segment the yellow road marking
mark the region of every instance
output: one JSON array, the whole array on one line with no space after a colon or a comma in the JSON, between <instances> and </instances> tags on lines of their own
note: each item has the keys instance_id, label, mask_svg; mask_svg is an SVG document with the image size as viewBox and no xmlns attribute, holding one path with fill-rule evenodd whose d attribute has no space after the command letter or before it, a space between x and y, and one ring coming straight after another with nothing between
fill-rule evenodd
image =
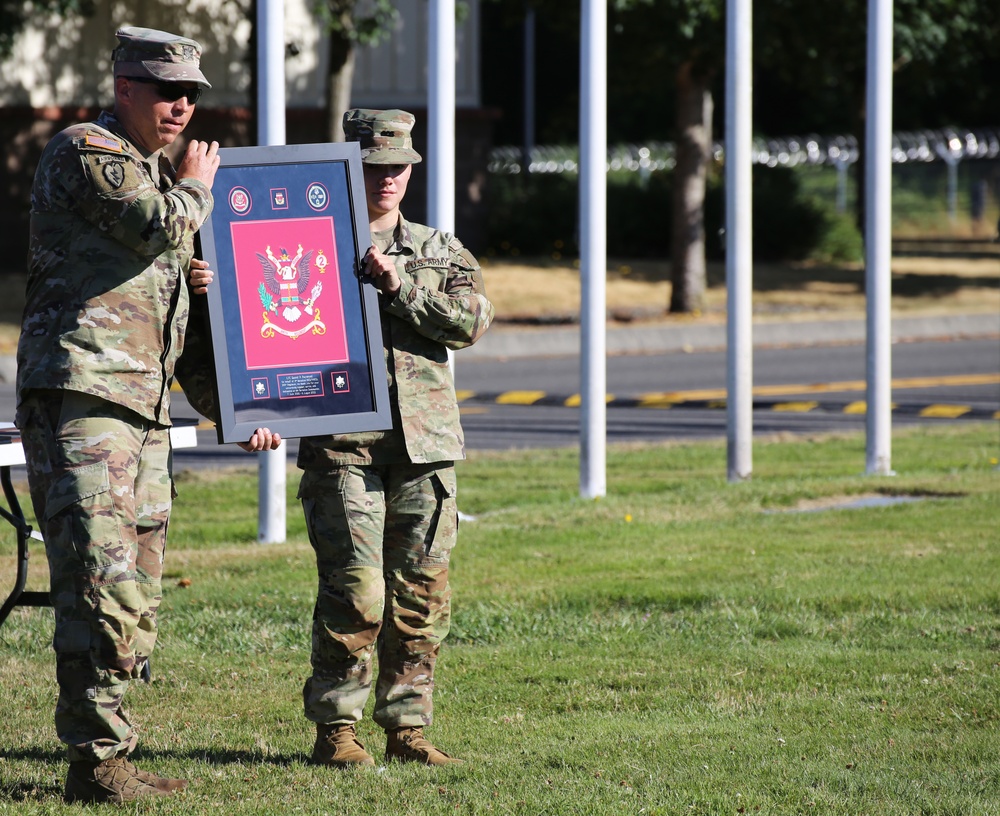
<instances>
[{"instance_id":1,"label":"yellow road marking","mask_svg":"<svg viewBox=\"0 0 1000 816\"><path fill-rule=\"evenodd\" d=\"M955 405L934 404L926 407L918 413L922 417L958 418L971 410L969 406Z\"/></svg>"},{"instance_id":2,"label":"yellow road marking","mask_svg":"<svg viewBox=\"0 0 1000 816\"><path fill-rule=\"evenodd\" d=\"M800 412L804 413L814 410L820 403L816 401L801 401L797 402L777 403L771 408L776 412Z\"/></svg>"},{"instance_id":3,"label":"yellow road marking","mask_svg":"<svg viewBox=\"0 0 1000 816\"><path fill-rule=\"evenodd\" d=\"M669 395L647 394L641 397L638 402L638 407L650 407L655 408L668 409L682 400L679 398Z\"/></svg>"},{"instance_id":4,"label":"yellow road marking","mask_svg":"<svg viewBox=\"0 0 1000 816\"><path fill-rule=\"evenodd\" d=\"M499 395L496 400L497 404L526 405L530 405L538 401L546 396L547 392L543 391L529 391L509 391Z\"/></svg>"},{"instance_id":5,"label":"yellow road marking","mask_svg":"<svg viewBox=\"0 0 1000 816\"><path fill-rule=\"evenodd\" d=\"M582 404L582 396L579 394L574 394L563 401L563 405L566 407L580 407ZM615 399L615 395L611 394L606 394L605 398L605 402L610 403Z\"/></svg>"},{"instance_id":6,"label":"yellow road marking","mask_svg":"<svg viewBox=\"0 0 1000 816\"><path fill-rule=\"evenodd\" d=\"M798 394L833 392L866 391L867 383L863 380L854 380L823 383L756 386L752 389L753 396L780 396ZM891 388L896 389L1000 384L1000 373L994 374L951 375L928 377L899 378L891 380ZM640 404L658 408L662 404L672 404L692 400L704 400L725 398L727 389L701 389L675 392L653 392L643 395Z\"/></svg>"}]
</instances>

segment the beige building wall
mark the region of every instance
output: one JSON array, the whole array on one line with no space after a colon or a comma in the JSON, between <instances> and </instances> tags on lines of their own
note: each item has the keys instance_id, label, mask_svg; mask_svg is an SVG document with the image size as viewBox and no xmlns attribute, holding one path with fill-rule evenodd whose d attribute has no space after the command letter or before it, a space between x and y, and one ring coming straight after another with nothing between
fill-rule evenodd
<instances>
[{"instance_id":1,"label":"beige building wall","mask_svg":"<svg viewBox=\"0 0 1000 816\"><path fill-rule=\"evenodd\" d=\"M90 19L68 21L55 17L40 17L18 38L12 57L0 64L0 107L32 107L105 106L112 96L110 54L115 45L114 31L121 25L137 25L171 31L197 39L204 45L203 70L214 86L201 107L246 107L250 81L247 45L252 27L243 3L236 0L97 0L95 13ZM393 36L378 47L359 49L351 103L358 106L420 108L426 106L428 70L428 0L398 0L399 19ZM287 106L293 108L322 107L327 63L326 36L310 9L311 0L285 0ZM457 30L456 94L458 107L479 107L478 0L469 0L469 13Z\"/></svg>"}]
</instances>

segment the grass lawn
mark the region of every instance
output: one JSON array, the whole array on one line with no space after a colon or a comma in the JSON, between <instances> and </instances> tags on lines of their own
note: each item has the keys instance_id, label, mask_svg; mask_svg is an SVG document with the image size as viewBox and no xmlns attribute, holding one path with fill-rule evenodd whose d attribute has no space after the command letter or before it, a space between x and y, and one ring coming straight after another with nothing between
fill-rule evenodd
<instances>
[{"instance_id":1,"label":"grass lawn","mask_svg":"<svg viewBox=\"0 0 1000 816\"><path fill-rule=\"evenodd\" d=\"M188 792L130 810L174 814L670 814L998 814L1000 800L1000 439L997 424L967 423L897 431L892 442L895 477L866 477L862 435L757 441L752 482L726 484L724 442L609 448L607 497L595 502L578 498L578 460L573 450L477 454L459 466L460 506L476 520L463 525L453 563L454 627L439 664L436 715L428 736L468 764L439 770L395 765L340 773L307 765L313 731L301 714L301 686L307 671L315 568L289 478L289 540L283 545L257 545L255 471L179 474L153 683L132 685L128 703L143 728L138 761L150 770L197 779ZM0 631L0 812L24 814L79 812L60 802L66 761L51 725L55 691L49 610L17 609ZM0 587L5 595L14 577L14 541L6 531L0 541ZM365 719L359 733L378 757L385 737ZM44 561L36 545L32 589L44 582ZM843 505L864 497L878 500L852 510Z\"/></svg>"}]
</instances>

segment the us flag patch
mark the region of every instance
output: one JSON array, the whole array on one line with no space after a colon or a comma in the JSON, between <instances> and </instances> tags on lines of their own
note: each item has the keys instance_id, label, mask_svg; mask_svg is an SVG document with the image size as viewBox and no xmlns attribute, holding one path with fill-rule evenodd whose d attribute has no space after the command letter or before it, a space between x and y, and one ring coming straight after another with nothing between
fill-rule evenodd
<instances>
[{"instance_id":1,"label":"us flag patch","mask_svg":"<svg viewBox=\"0 0 1000 816\"><path fill-rule=\"evenodd\" d=\"M110 150L121 153L123 148L119 141L105 137L88 133L85 138L86 145Z\"/></svg>"}]
</instances>

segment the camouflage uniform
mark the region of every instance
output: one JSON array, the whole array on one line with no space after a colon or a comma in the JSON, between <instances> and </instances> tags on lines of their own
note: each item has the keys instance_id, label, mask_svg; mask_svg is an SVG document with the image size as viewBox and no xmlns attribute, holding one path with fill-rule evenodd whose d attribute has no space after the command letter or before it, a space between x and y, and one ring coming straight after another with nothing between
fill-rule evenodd
<instances>
[{"instance_id":1,"label":"camouflage uniform","mask_svg":"<svg viewBox=\"0 0 1000 816\"><path fill-rule=\"evenodd\" d=\"M454 236L400 219L396 229L372 235L375 246L394 259L402 287L391 301L379 295L393 426L389 431L307 438L300 442L298 464L304 471L300 491L311 542L317 556L319 587L313 622L312 673L303 690L306 718L321 725L358 722L372 685L372 659L377 646L379 666L374 719L385 730L431 724L434 663L450 623L449 557L457 537L456 481L453 460L464 458L464 444L447 350L470 346L487 330L493 315L477 260Z\"/></svg>"},{"instance_id":2,"label":"camouflage uniform","mask_svg":"<svg viewBox=\"0 0 1000 816\"><path fill-rule=\"evenodd\" d=\"M32 502L45 539L56 622L54 638L60 692L56 715L57 734L69 747L70 761L101 761L132 750L137 736L121 704L129 680L138 676L155 643L164 543L173 490L170 473L169 386L182 350L190 303L186 274L193 252L193 236L212 210L213 200L207 185L191 178L175 182L173 169L161 150L146 156L111 113L104 113L93 123L74 125L54 137L43 152L33 185L27 299L18 351L17 421L24 442ZM195 82L200 51L192 52L191 40L172 39L186 50L175 57ZM116 62L134 73L146 70L133 62ZM122 51L122 60L142 57L141 41L138 52ZM125 35L150 36L145 29L122 29ZM172 63L156 63L167 80Z\"/></svg>"}]
</instances>

